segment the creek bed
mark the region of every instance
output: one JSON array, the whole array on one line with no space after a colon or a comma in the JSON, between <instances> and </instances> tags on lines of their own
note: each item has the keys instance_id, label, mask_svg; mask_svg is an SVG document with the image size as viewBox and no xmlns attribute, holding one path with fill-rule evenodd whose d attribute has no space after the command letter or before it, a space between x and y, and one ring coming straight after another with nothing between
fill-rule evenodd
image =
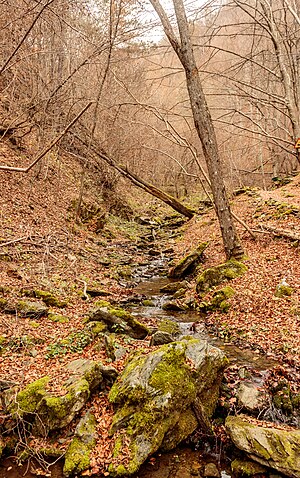
<instances>
[{"instance_id":1,"label":"creek bed","mask_svg":"<svg viewBox=\"0 0 300 478\"><path fill-rule=\"evenodd\" d=\"M263 383L264 377L268 370L274 366L274 361L261 356L248 349L241 349L216 337L207 330L204 321L198 320L202 317L195 311L186 311L180 312L163 310L162 307L169 297L160 292L161 288L172 281L165 277L153 275L157 273L161 273L164 269L164 262L162 258L157 258L148 265L142 266L136 275L137 283L133 290L135 296L147 298L154 304L151 308L140 303L130 306L130 312L138 317L173 320L178 324L183 335L190 335L196 338L207 340L210 344L222 349L232 364L251 370L252 381L259 385ZM225 456L220 443L211 448L208 444L205 449L195 450L181 445L171 452L162 454L158 453L144 464L132 478L191 478L195 476L203 476L204 467L208 463L214 463L220 472L220 478L230 478L230 458ZM6 459L0 465L0 478L34 478L38 476L47 476L53 478L63 478L62 468L63 464L59 462L49 468L49 472L44 474L32 472L38 466L34 462L18 467L11 459ZM191 327L192 323L197 323L195 332Z\"/></svg>"}]
</instances>

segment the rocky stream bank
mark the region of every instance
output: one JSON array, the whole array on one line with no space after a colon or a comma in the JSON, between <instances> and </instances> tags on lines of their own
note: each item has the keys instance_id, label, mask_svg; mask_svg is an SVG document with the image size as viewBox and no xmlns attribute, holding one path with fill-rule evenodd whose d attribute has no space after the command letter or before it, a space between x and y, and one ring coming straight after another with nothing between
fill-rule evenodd
<instances>
[{"instance_id":1,"label":"rocky stream bank","mask_svg":"<svg viewBox=\"0 0 300 478\"><path fill-rule=\"evenodd\" d=\"M80 353L92 344L93 350L89 356L75 357L64 363L61 384L58 391L47 374L21 388L6 378L0 382L2 408L0 449L3 455L0 477L16 478L21 472L30 478L32 465L36 474L55 477L88 476L92 474L115 477L128 476L148 478L174 477L179 478L226 476L229 472L235 476L280 476L300 477L299 396L292 391L285 371L273 373L276 363L247 349L239 348L211 332L206 326L206 315L215 310L225 315L230 306L230 299L235 292L231 281L248 272L244 262L229 261L212 268L201 266L207 243L202 243L191 253L171 266L172 252L167 243L160 241L157 229L151 225L149 235L145 236L142 246L149 259L135 268L133 276L119 279L132 292L117 302L101 290L84 316L79 336L74 333L47 349L48 359L73 351ZM0 304L2 312L7 318L12 314L36 323L44 317L60 324L68 323L64 314L65 303L48 291L27 289L22 291L21 299L11 302L4 292ZM102 425L96 401L104 400L113 412L110 422ZM99 452L99 446L109 443L110 453L96 460L92 457L95 449ZM18 469L7 457L12 455L17 458L17 463L26 463ZM27 344L29 353L34 356L38 345ZM3 336L1 343L4 353L9 345ZM97 295L97 291L84 290L86 296ZM49 459L60 464L49 467ZM125 367L119 364L125 358Z\"/></svg>"}]
</instances>

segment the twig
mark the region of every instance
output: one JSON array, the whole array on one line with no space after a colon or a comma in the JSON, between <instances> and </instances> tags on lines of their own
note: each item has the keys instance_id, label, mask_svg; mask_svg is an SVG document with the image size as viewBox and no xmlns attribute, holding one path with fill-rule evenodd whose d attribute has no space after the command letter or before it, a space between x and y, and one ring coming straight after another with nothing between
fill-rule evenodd
<instances>
[{"instance_id":1,"label":"twig","mask_svg":"<svg viewBox=\"0 0 300 478\"><path fill-rule=\"evenodd\" d=\"M84 285L83 293L83 297L81 297L85 300L89 300L89 298L87 294L87 285L86 281L82 280L79 279L79 282L82 282Z\"/></svg>"},{"instance_id":2,"label":"twig","mask_svg":"<svg viewBox=\"0 0 300 478\"><path fill-rule=\"evenodd\" d=\"M9 241L4 243L0 243L0 247L2 247L15 243L20 242L29 238L27 237L29 236L25 236L23 237Z\"/></svg>"}]
</instances>

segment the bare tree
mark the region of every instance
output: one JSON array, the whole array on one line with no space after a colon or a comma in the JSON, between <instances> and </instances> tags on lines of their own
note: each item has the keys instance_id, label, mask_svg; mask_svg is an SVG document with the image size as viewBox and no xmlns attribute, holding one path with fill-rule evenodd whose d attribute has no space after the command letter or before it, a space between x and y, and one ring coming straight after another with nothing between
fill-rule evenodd
<instances>
[{"instance_id":1,"label":"bare tree","mask_svg":"<svg viewBox=\"0 0 300 478\"><path fill-rule=\"evenodd\" d=\"M210 113L207 104L196 63L185 10L184 5L182 0L173 0L180 40L177 38L172 26L166 13L158 0L149 0L157 13L160 19L165 32L184 69L186 77L186 82L196 130L201 142L211 184L212 192L218 218L222 234L225 251L227 258L239 258L244 254L236 231L227 196L224 183L216 136Z\"/></svg>"}]
</instances>

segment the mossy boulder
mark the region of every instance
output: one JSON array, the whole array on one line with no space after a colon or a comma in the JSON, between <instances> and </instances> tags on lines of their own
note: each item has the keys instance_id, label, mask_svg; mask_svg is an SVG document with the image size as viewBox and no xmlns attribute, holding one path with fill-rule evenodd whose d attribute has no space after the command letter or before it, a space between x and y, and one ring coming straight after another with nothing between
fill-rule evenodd
<instances>
[{"instance_id":1,"label":"mossy boulder","mask_svg":"<svg viewBox=\"0 0 300 478\"><path fill-rule=\"evenodd\" d=\"M274 428L270 428L269 424L264 427L251 423L243 416L231 416L227 418L225 423L227 431L236 447L245 452L253 460L265 466L270 467L287 476L294 478L300 478L300 430L287 430Z\"/></svg>"},{"instance_id":2,"label":"mossy boulder","mask_svg":"<svg viewBox=\"0 0 300 478\"><path fill-rule=\"evenodd\" d=\"M222 283L236 278L243 274L247 271L247 266L241 262L232 259L224 263L216 266L205 270L198 276L197 281L196 289L197 293L201 296L203 295L214 287Z\"/></svg>"},{"instance_id":3,"label":"mossy boulder","mask_svg":"<svg viewBox=\"0 0 300 478\"><path fill-rule=\"evenodd\" d=\"M69 322L69 318L65 316L60 314L56 314L52 312L51 311L48 315L48 319L52 321L53 322L63 323L67 323Z\"/></svg>"},{"instance_id":4,"label":"mossy boulder","mask_svg":"<svg viewBox=\"0 0 300 478\"><path fill-rule=\"evenodd\" d=\"M133 338L138 339L143 339L147 336L149 332L146 326L145 326L137 320L127 311L121 308L113 307L109 302L105 301L99 301L95 308L89 313L87 320L89 322L101 321L103 323L107 325L109 331L112 332L126 334Z\"/></svg>"},{"instance_id":5,"label":"mossy boulder","mask_svg":"<svg viewBox=\"0 0 300 478\"><path fill-rule=\"evenodd\" d=\"M29 385L17 395L17 410L14 412L18 414L21 409L26 414L30 413L33 414L33 426L32 433L35 435L42 435L46 436L50 431L62 428L69 424L75 416L83 407L89 398L92 391L102 383L103 379L102 371L104 367L101 363L89 360L79 359L70 363L66 369L69 373L69 379L65 382L66 394L62 396L54 396L45 391L45 386L50 378L46 377Z\"/></svg>"},{"instance_id":6,"label":"mossy boulder","mask_svg":"<svg viewBox=\"0 0 300 478\"><path fill-rule=\"evenodd\" d=\"M36 289L23 289L22 294L27 297L30 297L39 299L43 301L47 306L52 307L64 307L68 304L67 303L66 301L62 301L59 299L52 293L48 291Z\"/></svg>"},{"instance_id":7,"label":"mossy boulder","mask_svg":"<svg viewBox=\"0 0 300 478\"><path fill-rule=\"evenodd\" d=\"M48 307L46 307L43 303L36 301L21 300L17 302L16 306L16 310L21 317L27 318L27 317L36 319L48 315Z\"/></svg>"},{"instance_id":8,"label":"mossy boulder","mask_svg":"<svg viewBox=\"0 0 300 478\"><path fill-rule=\"evenodd\" d=\"M94 415L89 410L79 422L75 431L75 436L68 448L65 455L65 461L63 471L64 476L68 477L74 474L80 473L89 468L90 462L90 455L92 450L96 443L96 420Z\"/></svg>"},{"instance_id":9,"label":"mossy boulder","mask_svg":"<svg viewBox=\"0 0 300 478\"><path fill-rule=\"evenodd\" d=\"M203 412L208 420L212 416L218 397L219 388L224 369L228 361L220 350L211 346L205 341L190 338L164 345L157 350L146 355L139 353L128 363L123 373L115 383L110 391L109 399L114 405L115 411L110 434L116 434L117 438L115 443L114 460L109 469L113 476L125 476L135 473L148 456L160 449L165 450L170 450L174 448L197 428L198 422L193 410L193 404L197 398L203 405ZM125 466L122 462L123 448L129 451L129 461Z\"/></svg>"},{"instance_id":10,"label":"mossy boulder","mask_svg":"<svg viewBox=\"0 0 300 478\"><path fill-rule=\"evenodd\" d=\"M181 331L178 323L170 319L162 319L158 324L158 331L162 332L166 332L170 334L174 339L177 337L181 334Z\"/></svg>"},{"instance_id":11,"label":"mossy boulder","mask_svg":"<svg viewBox=\"0 0 300 478\"><path fill-rule=\"evenodd\" d=\"M81 410L89 398L90 396L90 392L89 385L86 379L82 378L81 380L77 381L69 387L67 393L63 396L53 396L47 395L43 397L36 408L37 416L34 423L33 432L34 434L46 436L50 431L62 428L70 424L77 412Z\"/></svg>"},{"instance_id":12,"label":"mossy boulder","mask_svg":"<svg viewBox=\"0 0 300 478\"><path fill-rule=\"evenodd\" d=\"M182 289L186 290L188 285L189 284L185 281L177 281L175 282L171 282L160 288L160 292L168 294L173 294L177 292L178 290Z\"/></svg>"},{"instance_id":13,"label":"mossy boulder","mask_svg":"<svg viewBox=\"0 0 300 478\"><path fill-rule=\"evenodd\" d=\"M235 459L231 464L231 469L233 476L238 478L240 477L249 478L255 476L262 475L266 476L267 472L267 468L265 466L261 465L258 463L251 460L241 459Z\"/></svg>"},{"instance_id":14,"label":"mossy boulder","mask_svg":"<svg viewBox=\"0 0 300 478\"><path fill-rule=\"evenodd\" d=\"M202 312L215 311L226 312L230 309L230 305L227 300L228 299L234 296L235 292L233 288L229 286L223 288L214 292L213 291L211 302L202 302L198 305L198 309Z\"/></svg>"},{"instance_id":15,"label":"mossy boulder","mask_svg":"<svg viewBox=\"0 0 300 478\"><path fill-rule=\"evenodd\" d=\"M50 379L50 377L46 376L40 379L33 382L29 384L15 396L14 389L12 392L11 400L9 399L10 391L9 389L7 393L8 411L13 414L14 418L22 418L35 413L37 406L42 399L46 394L46 386Z\"/></svg>"},{"instance_id":16,"label":"mossy boulder","mask_svg":"<svg viewBox=\"0 0 300 478\"><path fill-rule=\"evenodd\" d=\"M197 266L203 259L203 251L208 247L208 242L203 242L191 253L186 256L179 261L175 266L171 268L169 272L168 277L175 279L180 279L194 272Z\"/></svg>"},{"instance_id":17,"label":"mossy boulder","mask_svg":"<svg viewBox=\"0 0 300 478\"><path fill-rule=\"evenodd\" d=\"M162 309L168 311L183 311L188 310L188 306L179 302L175 301L168 301L163 304Z\"/></svg>"}]
</instances>

